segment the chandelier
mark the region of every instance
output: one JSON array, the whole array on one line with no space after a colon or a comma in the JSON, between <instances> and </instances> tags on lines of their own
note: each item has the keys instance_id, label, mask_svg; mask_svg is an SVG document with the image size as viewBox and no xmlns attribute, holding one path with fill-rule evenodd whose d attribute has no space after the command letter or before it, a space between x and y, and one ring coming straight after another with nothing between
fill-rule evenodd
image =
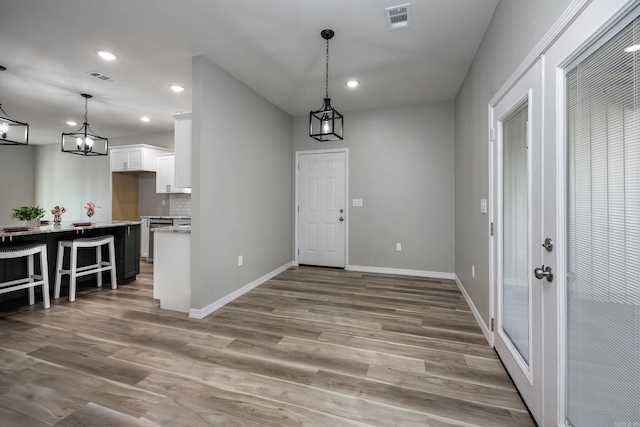
<instances>
[{"instance_id":1,"label":"chandelier","mask_svg":"<svg viewBox=\"0 0 640 427\"><path fill-rule=\"evenodd\" d=\"M61 148L62 152L88 156L99 156L108 154L108 138L104 138L97 135L92 131L87 120L88 108L88 99L93 97L88 94L81 94L85 99L85 108L84 123L82 127L75 132L71 133L62 133Z\"/></svg>"},{"instance_id":2,"label":"chandelier","mask_svg":"<svg viewBox=\"0 0 640 427\"><path fill-rule=\"evenodd\" d=\"M326 29L321 32L322 38L326 40L326 61L325 96L322 107L318 110L310 112L310 117L309 132L309 136L321 142L343 140L343 116L331 106L331 100L329 96L329 40L334 36L334 32L330 29Z\"/></svg>"}]
</instances>

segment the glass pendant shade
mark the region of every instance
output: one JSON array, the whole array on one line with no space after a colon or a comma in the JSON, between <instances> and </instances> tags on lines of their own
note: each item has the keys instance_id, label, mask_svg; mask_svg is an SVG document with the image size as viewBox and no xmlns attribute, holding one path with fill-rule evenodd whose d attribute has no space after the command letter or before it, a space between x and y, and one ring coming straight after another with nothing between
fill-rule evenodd
<instances>
[{"instance_id":1,"label":"glass pendant shade","mask_svg":"<svg viewBox=\"0 0 640 427\"><path fill-rule=\"evenodd\" d=\"M62 152L66 152L74 154L89 156L95 156L108 155L108 138L104 138L97 135L92 131L87 120L87 101L92 95L82 94L85 99L85 121L82 127L75 132L69 133L62 133L61 146Z\"/></svg>"},{"instance_id":2,"label":"glass pendant shade","mask_svg":"<svg viewBox=\"0 0 640 427\"><path fill-rule=\"evenodd\" d=\"M29 125L26 123L20 122L10 118L2 108L0 103L0 145L28 145L28 141Z\"/></svg>"},{"instance_id":3,"label":"glass pendant shade","mask_svg":"<svg viewBox=\"0 0 640 427\"><path fill-rule=\"evenodd\" d=\"M326 76L325 83L326 93L322 107L318 110L310 112L309 136L321 142L343 140L343 116L331 106L331 100L329 97L329 40L335 35L332 30L326 29L321 32L322 38L326 40Z\"/></svg>"}]
</instances>

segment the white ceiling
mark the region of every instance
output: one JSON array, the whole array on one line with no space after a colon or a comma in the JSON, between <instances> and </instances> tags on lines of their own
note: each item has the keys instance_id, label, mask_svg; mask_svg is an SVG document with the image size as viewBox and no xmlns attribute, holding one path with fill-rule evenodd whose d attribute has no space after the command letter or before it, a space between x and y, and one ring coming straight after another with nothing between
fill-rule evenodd
<instances>
[{"instance_id":1,"label":"white ceiling","mask_svg":"<svg viewBox=\"0 0 640 427\"><path fill-rule=\"evenodd\" d=\"M109 138L173 130L172 113L191 110L191 57L204 55L295 118L321 107L325 91L325 42L320 35L321 29L332 28L336 34L330 42L330 95L334 107L348 118L348 111L390 106L442 101L455 98L499 0L228 0L2 0L0 7L0 64L8 69L0 74L0 104L14 119L30 123L30 144L59 143L61 133L77 130L65 124L69 120L83 123L84 100L79 93L90 93L88 121L96 134ZM386 25L385 8L411 2L411 28L389 32ZM98 49L110 50L120 56L115 62L105 62L93 52ZM119 81L107 83L85 75L89 71L99 71ZM174 94L168 87L175 83L186 86L184 93ZM357 89L349 89L345 84L348 79L356 79L362 83ZM143 123L138 118L149 115L151 122Z\"/></svg>"}]
</instances>

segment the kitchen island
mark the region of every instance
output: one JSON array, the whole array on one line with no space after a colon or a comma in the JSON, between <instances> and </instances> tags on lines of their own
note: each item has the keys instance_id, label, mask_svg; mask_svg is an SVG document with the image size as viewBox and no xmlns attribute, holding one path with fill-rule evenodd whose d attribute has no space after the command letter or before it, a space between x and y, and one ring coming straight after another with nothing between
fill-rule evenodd
<instances>
[{"instance_id":1,"label":"kitchen island","mask_svg":"<svg viewBox=\"0 0 640 427\"><path fill-rule=\"evenodd\" d=\"M115 245L117 277L118 284L123 284L135 280L140 271L140 221L103 221L101 222L92 222L87 225L75 225L71 222L63 222L59 224L50 223L37 228L21 231L15 226L0 226L0 245L25 241L38 241L47 244L47 260L49 269L50 291L53 291L58 241L84 237L96 237L110 234L114 235ZM0 261L0 281L8 281L21 276L26 268L26 259ZM95 256L90 250L78 257L80 265L89 264ZM18 290L17 292L1 295L0 300L4 297L12 299L20 295ZM94 276L88 276L79 280L95 280ZM105 282L109 282L109 276L105 274ZM108 256L106 249L103 255L107 260ZM68 283L63 280L63 287ZM36 268L39 274L39 264Z\"/></svg>"},{"instance_id":2,"label":"kitchen island","mask_svg":"<svg viewBox=\"0 0 640 427\"><path fill-rule=\"evenodd\" d=\"M160 300L160 308L187 313L191 310L191 226L184 225L158 228L150 230L155 234L154 243L154 278L153 297Z\"/></svg>"}]
</instances>

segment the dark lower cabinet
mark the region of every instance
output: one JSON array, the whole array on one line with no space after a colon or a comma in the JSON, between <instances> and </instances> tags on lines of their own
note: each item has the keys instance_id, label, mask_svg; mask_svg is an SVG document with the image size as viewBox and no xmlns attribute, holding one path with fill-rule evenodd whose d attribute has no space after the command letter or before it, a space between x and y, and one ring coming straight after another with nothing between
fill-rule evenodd
<instances>
[{"instance_id":1,"label":"dark lower cabinet","mask_svg":"<svg viewBox=\"0 0 640 427\"><path fill-rule=\"evenodd\" d=\"M117 278L118 284L125 284L134 280L140 271L140 249L141 227L139 223L129 225L119 225L105 228L85 229L83 233L79 233L78 230L71 230L14 237L13 242L26 241L39 241L47 243L47 259L49 270L50 293L52 294L55 282L57 251L58 241L84 237L95 237L113 234L115 243ZM26 271L26 259L0 261L0 281L4 282L23 277ZM79 253L78 260L79 265L88 265L95 262L95 253L93 249L84 249ZM24 297L26 302L27 291L23 290L0 295L0 301ZM79 278L79 284L87 282L95 283L95 275ZM103 259L108 259L108 250L106 245L103 249ZM103 274L104 283L109 283L110 279L108 272ZM63 290L68 284L68 276L64 276L62 283ZM69 254L67 249L64 267L68 268ZM36 273L40 274L40 265L36 260Z\"/></svg>"},{"instance_id":2,"label":"dark lower cabinet","mask_svg":"<svg viewBox=\"0 0 640 427\"><path fill-rule=\"evenodd\" d=\"M140 267L141 225L131 225L126 227L124 239L124 250L123 273L123 280L134 280L136 276L140 273Z\"/></svg>"}]
</instances>

